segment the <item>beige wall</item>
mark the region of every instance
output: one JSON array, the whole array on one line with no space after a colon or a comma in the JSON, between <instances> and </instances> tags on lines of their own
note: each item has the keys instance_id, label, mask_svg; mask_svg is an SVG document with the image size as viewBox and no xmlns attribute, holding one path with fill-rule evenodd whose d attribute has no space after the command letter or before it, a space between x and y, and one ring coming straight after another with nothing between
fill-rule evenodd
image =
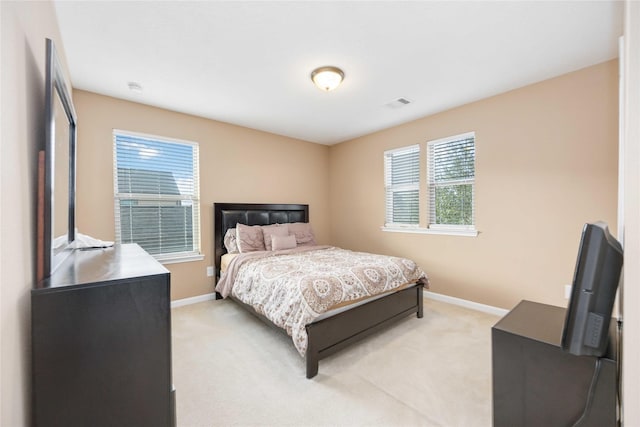
<instances>
[{"instance_id":1,"label":"beige wall","mask_svg":"<svg viewBox=\"0 0 640 427\"><path fill-rule=\"evenodd\" d=\"M523 299L565 306L564 285L571 283L581 229L585 221L606 220L612 232L616 233L617 191L617 101L617 60L601 64L333 146L330 150L331 228L332 243L347 248L401 255L413 258L427 271L431 281L431 291L504 308L510 308ZM423 160L426 141L463 133L476 131L476 226L480 233L477 237L393 233L380 231L385 219L383 153L387 149L421 143Z\"/></svg>"},{"instance_id":2,"label":"beige wall","mask_svg":"<svg viewBox=\"0 0 640 427\"><path fill-rule=\"evenodd\" d=\"M44 145L44 87L45 65L45 37L54 40L61 61L65 63L65 56L53 7L50 2L21 2L1 1L0 5L1 25L1 67L0 196L1 205L0 218L1 229L0 248L0 293L1 359L0 380L1 388L0 425L14 427L30 425L30 291L35 281L35 232L37 153Z\"/></svg>"},{"instance_id":3,"label":"beige wall","mask_svg":"<svg viewBox=\"0 0 640 427\"><path fill-rule=\"evenodd\" d=\"M179 299L213 292L213 279L206 276L206 266L213 266L213 202L283 203L306 203L310 205L310 219L320 243L329 243L328 147L183 114L77 90L73 94L78 119L77 226L81 233L108 240L114 240L113 171L113 152L112 129L118 129L198 142L200 153L201 244L205 260L165 265L172 272L172 299Z\"/></svg>"},{"instance_id":4,"label":"beige wall","mask_svg":"<svg viewBox=\"0 0 640 427\"><path fill-rule=\"evenodd\" d=\"M113 238L113 198L111 162L111 128L118 128L198 141L201 147L202 247L207 259L201 262L172 265L174 299L211 292L212 283L205 275L205 265L211 265L211 204L215 201L296 202L311 203L311 219L321 242L414 257L431 274L433 291L509 308L522 297L563 305L561 286L571 279L580 224L586 220L605 219L615 231L616 97L616 62L610 62L329 148L78 91L74 95L80 121L78 219L79 231L105 239ZM51 2L0 2L1 35L0 174L0 321L1 335L0 374L0 426L29 426L30 359L29 340L29 291L34 282L36 153L44 141L43 123L45 37L53 38L64 63L64 51ZM384 222L382 158L383 150L467 131L476 130L478 147L477 222L481 236L472 238L383 233L378 228ZM625 381L625 414L630 422L637 418L637 382ZM629 317L637 303L637 293L629 292L624 302ZM632 342L637 329L625 328L625 342ZM640 186L636 180L625 184L629 194ZM636 376L626 374L634 366L625 363L625 380ZM293 174L274 171L279 167L293 169ZM455 260L466 260L469 266L454 266ZM636 226L626 240L637 240ZM631 144L637 148L637 131Z\"/></svg>"}]
</instances>

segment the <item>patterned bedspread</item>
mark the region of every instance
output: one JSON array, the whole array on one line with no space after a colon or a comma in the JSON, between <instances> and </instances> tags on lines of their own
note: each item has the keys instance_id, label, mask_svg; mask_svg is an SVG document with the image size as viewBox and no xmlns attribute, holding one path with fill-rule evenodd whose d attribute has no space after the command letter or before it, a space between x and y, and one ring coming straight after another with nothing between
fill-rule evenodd
<instances>
[{"instance_id":1,"label":"patterned bedspread","mask_svg":"<svg viewBox=\"0 0 640 427\"><path fill-rule=\"evenodd\" d=\"M346 250L334 247L316 246L280 251L264 251L241 254L232 260L215 289L225 297L230 294L250 306L287 332L292 338L299 353L304 357L307 347L307 336L305 326L322 314L337 306L390 291L417 281L428 282L425 273L412 261L408 259Z\"/></svg>"}]
</instances>

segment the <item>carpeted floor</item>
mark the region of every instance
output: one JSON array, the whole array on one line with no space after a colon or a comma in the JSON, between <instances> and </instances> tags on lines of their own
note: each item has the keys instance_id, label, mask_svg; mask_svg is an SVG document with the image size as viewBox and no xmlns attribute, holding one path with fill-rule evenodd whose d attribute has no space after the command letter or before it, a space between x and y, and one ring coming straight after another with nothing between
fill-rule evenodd
<instances>
[{"instance_id":1,"label":"carpeted floor","mask_svg":"<svg viewBox=\"0 0 640 427\"><path fill-rule=\"evenodd\" d=\"M306 379L304 362L287 336L272 329L230 301L209 301L173 309L173 378L177 393L177 418L179 427L230 426L428 426L467 427L491 425L491 351L490 330L498 317L431 300L425 300L424 319L410 317L320 362L319 375L310 380Z\"/></svg>"}]
</instances>

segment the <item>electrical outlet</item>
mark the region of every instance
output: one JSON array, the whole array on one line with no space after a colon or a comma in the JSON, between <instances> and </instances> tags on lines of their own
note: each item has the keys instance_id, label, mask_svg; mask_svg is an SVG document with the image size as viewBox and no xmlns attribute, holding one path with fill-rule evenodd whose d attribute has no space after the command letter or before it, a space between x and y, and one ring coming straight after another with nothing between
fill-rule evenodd
<instances>
[{"instance_id":1,"label":"electrical outlet","mask_svg":"<svg viewBox=\"0 0 640 427\"><path fill-rule=\"evenodd\" d=\"M569 299L571 295L572 287L571 285L565 285L564 290L564 295L565 299Z\"/></svg>"},{"instance_id":2,"label":"electrical outlet","mask_svg":"<svg viewBox=\"0 0 640 427\"><path fill-rule=\"evenodd\" d=\"M214 270L213 266L208 266L206 270L207 275L208 277L212 277L214 274Z\"/></svg>"}]
</instances>

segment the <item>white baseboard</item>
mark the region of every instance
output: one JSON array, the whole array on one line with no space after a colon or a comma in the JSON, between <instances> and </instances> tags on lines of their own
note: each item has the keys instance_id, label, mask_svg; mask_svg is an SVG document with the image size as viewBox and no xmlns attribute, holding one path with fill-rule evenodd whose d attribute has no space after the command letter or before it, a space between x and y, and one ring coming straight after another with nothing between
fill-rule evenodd
<instances>
[{"instance_id":1,"label":"white baseboard","mask_svg":"<svg viewBox=\"0 0 640 427\"><path fill-rule=\"evenodd\" d=\"M430 299L455 305L483 312L500 316L506 315L509 311L509 310L483 304L459 298L436 293L429 291L424 291L424 297ZM171 308L175 308L187 305L198 303L215 299L215 293L211 293L202 295L171 301Z\"/></svg>"},{"instance_id":2,"label":"white baseboard","mask_svg":"<svg viewBox=\"0 0 640 427\"><path fill-rule=\"evenodd\" d=\"M197 303L215 299L215 293L211 293L202 295L197 296L171 301L171 308L175 308L183 306Z\"/></svg>"},{"instance_id":3,"label":"white baseboard","mask_svg":"<svg viewBox=\"0 0 640 427\"><path fill-rule=\"evenodd\" d=\"M507 314L509 310L496 307L475 302L463 299L441 294L436 293L429 291L424 291L424 297L430 299L451 304L456 305L475 310L499 316L503 316Z\"/></svg>"}]
</instances>

